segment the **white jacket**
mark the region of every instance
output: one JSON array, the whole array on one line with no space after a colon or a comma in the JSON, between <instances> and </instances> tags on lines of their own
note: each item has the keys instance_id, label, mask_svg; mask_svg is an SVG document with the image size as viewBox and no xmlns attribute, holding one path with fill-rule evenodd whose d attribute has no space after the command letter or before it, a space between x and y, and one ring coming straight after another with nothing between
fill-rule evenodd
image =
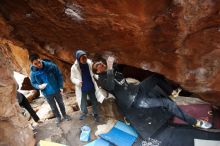
<instances>
[{"instance_id":1,"label":"white jacket","mask_svg":"<svg viewBox=\"0 0 220 146\"><path fill-rule=\"evenodd\" d=\"M82 80L81 71L79 64L80 63L76 60L72 66L71 69L71 76L70 78L73 84L75 84L75 88L76 100L80 108L81 102L81 95L82 97L81 84ZM107 95L107 93L103 90L97 86L96 82L93 77L92 66L92 61L89 59L87 59L87 64L88 62L90 72L92 79L93 82L95 87L95 94L98 102L102 103L103 101Z\"/></svg>"}]
</instances>

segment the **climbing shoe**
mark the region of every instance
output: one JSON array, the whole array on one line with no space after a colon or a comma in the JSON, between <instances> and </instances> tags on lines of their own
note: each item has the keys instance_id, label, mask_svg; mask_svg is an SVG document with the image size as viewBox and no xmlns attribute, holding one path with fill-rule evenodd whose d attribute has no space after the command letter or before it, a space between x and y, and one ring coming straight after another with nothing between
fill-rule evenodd
<instances>
[{"instance_id":1,"label":"climbing shoe","mask_svg":"<svg viewBox=\"0 0 220 146\"><path fill-rule=\"evenodd\" d=\"M173 91L169 97L174 99L175 98L179 96L179 93L183 90L180 88L178 88L174 90Z\"/></svg>"},{"instance_id":2,"label":"climbing shoe","mask_svg":"<svg viewBox=\"0 0 220 146\"><path fill-rule=\"evenodd\" d=\"M194 126L198 128L206 129L210 129L212 126L212 124L206 121L202 120L197 120L197 122Z\"/></svg>"}]
</instances>

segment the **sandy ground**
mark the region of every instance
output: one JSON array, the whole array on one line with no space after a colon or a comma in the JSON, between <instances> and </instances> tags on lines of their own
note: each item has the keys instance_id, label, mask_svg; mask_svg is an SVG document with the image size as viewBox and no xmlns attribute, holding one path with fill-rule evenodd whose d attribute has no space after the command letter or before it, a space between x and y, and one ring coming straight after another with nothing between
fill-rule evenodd
<instances>
[{"instance_id":1,"label":"sandy ground","mask_svg":"<svg viewBox=\"0 0 220 146\"><path fill-rule=\"evenodd\" d=\"M82 146L88 143L89 142L81 142L80 139L80 128L85 125L88 125L91 129L91 141L97 138L94 133L97 129L97 125L104 124L106 123L107 119L103 118L105 117L100 116L100 122L96 122L95 123L94 118L91 114L84 120L83 121L79 120L80 112L76 112L73 114L68 114L71 116L72 120L70 121L66 121L62 120L61 124L57 126L55 123L55 118L48 120L43 123L39 124L34 131L36 132L35 137L37 143L41 140L45 140L59 143L64 144L71 146Z\"/></svg>"}]
</instances>

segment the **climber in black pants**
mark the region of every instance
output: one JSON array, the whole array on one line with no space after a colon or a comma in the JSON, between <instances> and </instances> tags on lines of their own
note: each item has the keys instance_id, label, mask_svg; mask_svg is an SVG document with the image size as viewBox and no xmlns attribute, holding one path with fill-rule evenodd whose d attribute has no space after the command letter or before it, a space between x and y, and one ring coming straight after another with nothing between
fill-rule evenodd
<instances>
[{"instance_id":1,"label":"climber in black pants","mask_svg":"<svg viewBox=\"0 0 220 146\"><path fill-rule=\"evenodd\" d=\"M102 61L98 61L93 64L93 72L98 75L97 84L115 96L118 103L125 108L126 107L128 108L132 106L138 109L139 108L145 109L157 107L163 107L169 112L173 115L183 120L189 124L201 128L208 129L212 127L211 123L201 120L197 120L181 110L174 101L173 101L167 96L171 95L172 96L174 91L179 92L172 89L172 88L169 84L165 79L158 75L154 75L147 78L139 84L135 85L127 82L122 73L118 72L116 68L115 69L113 65L114 61L114 57L108 57L106 66ZM167 92L163 96L156 88L158 85L161 90Z\"/></svg>"},{"instance_id":2,"label":"climber in black pants","mask_svg":"<svg viewBox=\"0 0 220 146\"><path fill-rule=\"evenodd\" d=\"M32 118L33 118L35 122L39 122L40 119L36 113L31 106L29 102L23 94L17 91L16 96L20 106L24 107L30 114Z\"/></svg>"}]
</instances>

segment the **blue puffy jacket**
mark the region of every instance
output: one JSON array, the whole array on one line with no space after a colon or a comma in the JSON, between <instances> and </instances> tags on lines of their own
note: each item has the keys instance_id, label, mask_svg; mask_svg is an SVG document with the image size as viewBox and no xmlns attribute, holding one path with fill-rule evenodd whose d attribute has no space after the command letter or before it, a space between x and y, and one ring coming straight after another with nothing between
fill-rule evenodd
<instances>
[{"instance_id":1,"label":"blue puffy jacket","mask_svg":"<svg viewBox=\"0 0 220 146\"><path fill-rule=\"evenodd\" d=\"M55 94L60 92L60 89L63 89L63 78L61 73L57 66L54 63L46 61L42 61L43 65L43 68L41 69L39 69L33 66L31 66L31 73L30 77L31 79L31 83L34 88L39 89L39 87L38 87L40 84L47 83L47 85L45 89L41 90L44 96Z\"/></svg>"}]
</instances>

